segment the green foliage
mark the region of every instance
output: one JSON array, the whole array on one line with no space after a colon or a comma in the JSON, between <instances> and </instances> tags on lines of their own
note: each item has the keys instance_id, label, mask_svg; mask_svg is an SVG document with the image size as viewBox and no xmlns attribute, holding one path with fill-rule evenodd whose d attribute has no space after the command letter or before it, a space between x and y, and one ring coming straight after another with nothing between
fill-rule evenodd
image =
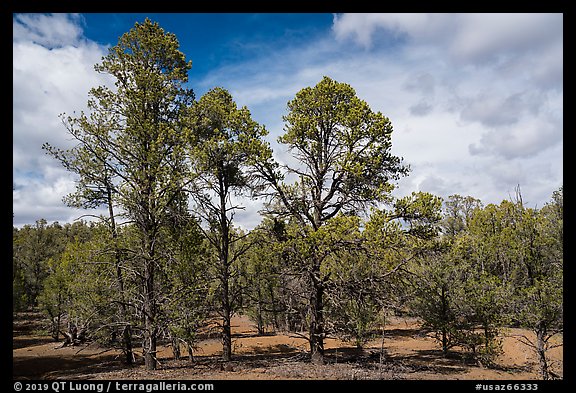
<instances>
[{"instance_id":1,"label":"green foliage","mask_svg":"<svg viewBox=\"0 0 576 393\"><path fill-rule=\"evenodd\" d=\"M466 348L484 364L492 366L501 352L500 331L509 324L533 330L537 340L527 342L538 354L542 379L552 376L545 356L553 336L563 332L563 188L555 191L550 202L539 210L524 207L518 187L515 200L484 206L477 198L452 195L445 201L429 193L415 192L397 199L390 196L395 182L410 171L391 151L393 126L386 116L371 109L349 85L325 77L314 86L301 89L287 105L284 134L278 138L299 164L287 165L276 162L266 141L267 129L253 120L247 107L239 108L226 88L213 88L195 102L193 90L186 88L191 63L179 49L178 38L148 19L121 36L94 70L114 77L115 88L95 87L89 91L88 112L72 117L62 116L63 123L78 145L66 151L46 144L42 147L77 177L76 191L64 197L66 205L83 208L108 207L108 214L97 225L48 223L43 220L13 231L13 305L16 310L40 306L54 322L52 332L56 339L63 323L86 327L94 341L122 347L130 359L132 334L142 341L147 368L155 368L156 340L164 335L193 348L197 333L215 309L223 318L224 359L231 359L230 317L241 308L257 320L260 332L267 326L308 332L313 360L323 359L323 339L332 333L363 346L389 310L408 312L419 316L440 341L444 354L454 347ZM266 217L257 229L247 234L234 226L234 215L242 208L239 197L267 196Z\"/></svg>"},{"instance_id":2,"label":"green foliage","mask_svg":"<svg viewBox=\"0 0 576 393\"><path fill-rule=\"evenodd\" d=\"M256 186L250 174L251 163L266 159L272 154L263 138L267 133L266 129L251 119L249 110L245 107L238 109L229 92L221 88L215 88L206 93L202 98L191 107L187 119L190 132L188 139L190 150L191 167L194 179L192 197L197 205L197 212L210 225L211 229L215 229L226 223L222 221L222 214L241 208L237 206L228 206L230 196L247 194Z\"/></svg>"},{"instance_id":3,"label":"green foliage","mask_svg":"<svg viewBox=\"0 0 576 393\"><path fill-rule=\"evenodd\" d=\"M217 293L220 299L219 311L223 318L222 330L223 338L223 360L228 361L231 357L231 340L230 319L235 310L236 296L233 286L235 263L250 247L249 243L239 241L245 236L233 228L233 218L236 211L243 207L232 204L231 196L242 196L251 192L256 186L255 180L251 175L253 163L269 159L271 152L267 144L262 139L267 133L264 127L252 120L249 110L245 107L238 109L230 93L222 88L215 88L206 93L202 98L191 106L187 120L190 132L188 139L190 150L190 162L193 179L191 196L195 203L194 210L204 223L203 233L217 256L215 263L218 284Z\"/></svg>"},{"instance_id":4,"label":"green foliage","mask_svg":"<svg viewBox=\"0 0 576 393\"><path fill-rule=\"evenodd\" d=\"M23 311L29 303L28 296L26 292L26 284L23 270L18 267L17 265L13 264L12 271L12 306L14 311Z\"/></svg>"},{"instance_id":5,"label":"green foliage","mask_svg":"<svg viewBox=\"0 0 576 393\"><path fill-rule=\"evenodd\" d=\"M414 192L409 196L399 199L394 202L394 210L393 217L399 218L408 226L407 233L414 237L424 239L431 239L438 235L439 229L437 225L441 218L441 213L442 199L429 193L419 192Z\"/></svg>"},{"instance_id":6,"label":"green foliage","mask_svg":"<svg viewBox=\"0 0 576 393\"><path fill-rule=\"evenodd\" d=\"M412 283L414 294L410 306L411 310L424 321L424 327L429 329L435 333L435 338L440 342L443 354L447 355L449 349L460 344L459 338L463 329L467 326L467 322L463 319L459 309L459 301L463 293L462 283L465 271L461 265L455 263L448 255L444 244L438 244L435 248L423 255L422 260L412 266L414 275Z\"/></svg>"},{"instance_id":7,"label":"green foliage","mask_svg":"<svg viewBox=\"0 0 576 393\"><path fill-rule=\"evenodd\" d=\"M116 86L114 90L101 86L90 89L88 106L90 115L82 113L76 118L68 117L64 122L69 132L80 144L75 148L65 152L45 144L47 151L60 161L66 168L80 177L76 192L66 199L70 205L82 207L95 207L105 203L109 210L108 222L113 240L111 249L116 263L110 265L120 297L120 321L114 322L129 327L127 307L135 307L144 317L144 326L139 326L145 337L144 353L147 367L153 370L156 366L155 350L157 337L162 328L159 303L164 283L157 273L169 259L167 250L162 248L166 230L176 223L185 206L184 185L189 181L185 163L186 137L185 115L194 97L193 91L183 87L188 80L188 74L191 64L179 49L179 43L174 34L166 33L158 24L147 19L142 23L138 23L128 32L122 35L94 70L114 77ZM132 233L136 241L130 243L132 255L136 255L130 266L142 280L139 284L141 304L132 304L124 288L123 269L127 267L118 245L114 207L119 207L123 218L133 223ZM126 353L130 352L129 337L125 337Z\"/></svg>"},{"instance_id":8,"label":"green foliage","mask_svg":"<svg viewBox=\"0 0 576 393\"><path fill-rule=\"evenodd\" d=\"M325 77L315 86L302 89L288 105L289 113L284 117L286 133L279 138L279 142L286 145L294 157L302 164L300 168L285 167L287 174L292 173L300 178L292 187L279 182L283 177L262 169L265 178L275 190L275 197L291 215L317 229L326 221L341 212L355 212L378 202L388 200L390 192L393 188L392 181L408 173L408 168L401 165L401 159L391 154L391 142L392 126L390 120L378 112L373 112L365 101L360 100L350 85Z\"/></svg>"},{"instance_id":9,"label":"green foliage","mask_svg":"<svg viewBox=\"0 0 576 393\"><path fill-rule=\"evenodd\" d=\"M346 340L351 341L360 349L372 336L382 321L382 316L388 288L383 280L385 270L378 260L370 258L367 253L357 250L348 250L348 252L340 252L337 257L331 258L330 265L331 284L327 291L327 304L326 309L328 330Z\"/></svg>"},{"instance_id":10,"label":"green foliage","mask_svg":"<svg viewBox=\"0 0 576 393\"><path fill-rule=\"evenodd\" d=\"M445 201L444 216L442 224L444 233L449 236L455 236L464 233L468 230L473 211L482 207L481 201L470 196L464 197L457 194L449 196L447 201Z\"/></svg>"},{"instance_id":11,"label":"green foliage","mask_svg":"<svg viewBox=\"0 0 576 393\"><path fill-rule=\"evenodd\" d=\"M54 262L50 263L51 267L54 271L45 279L43 289L39 296L39 307L47 313L52 323L51 330L52 337L57 341L59 336L61 327L60 325L61 319L65 314L70 304L69 284L71 280L67 276L69 275L68 264L65 257L57 264Z\"/></svg>"},{"instance_id":12,"label":"green foliage","mask_svg":"<svg viewBox=\"0 0 576 393\"><path fill-rule=\"evenodd\" d=\"M44 283L44 287L39 299L39 305L48 315L52 323L52 335L57 341L61 330L67 330L72 325L88 325L93 314L94 310L89 300L95 290L101 292L106 286L102 285L99 275L91 272L94 268L90 259L91 242L70 241L64 251L59 257L49 261L50 274ZM102 299L110 300L111 292L102 295ZM65 321L67 325L62 325Z\"/></svg>"},{"instance_id":13,"label":"green foliage","mask_svg":"<svg viewBox=\"0 0 576 393\"><path fill-rule=\"evenodd\" d=\"M42 291L45 281L51 273L51 261L59 259L68 242L75 240L86 241L91 237L91 228L83 221L62 225L57 222L48 225L46 219L39 219L34 226L26 225L20 229L13 228L13 301L16 309L24 309L38 306L38 297Z\"/></svg>"},{"instance_id":14,"label":"green foliage","mask_svg":"<svg viewBox=\"0 0 576 393\"><path fill-rule=\"evenodd\" d=\"M550 367L546 354L548 350L554 347L551 343L550 338L563 333L563 255L562 251L563 231L562 227L563 201L563 192L561 188L553 194L552 201L539 211L525 208L519 202L517 210L516 236L519 244L518 257L518 267L512 300L513 319L523 326L533 331L536 337L535 341L525 339L524 342L535 351L538 357L541 378L546 380L552 378L554 374Z\"/></svg>"},{"instance_id":15,"label":"green foliage","mask_svg":"<svg viewBox=\"0 0 576 393\"><path fill-rule=\"evenodd\" d=\"M469 326L463 337L462 345L470 349L480 362L486 366L494 365L495 360L502 352L502 345L499 337L500 329L507 322L505 310L510 297L510 289L499 277L485 273L477 273L472 270L464 283L464 295L462 301L462 312Z\"/></svg>"},{"instance_id":16,"label":"green foliage","mask_svg":"<svg viewBox=\"0 0 576 393\"><path fill-rule=\"evenodd\" d=\"M166 298L165 311L165 325L170 333L170 336L176 338L176 342L185 342L189 350L193 348L197 341L197 334L200 328L205 325L211 309L209 294L209 283L207 279L209 268L205 249L203 245L202 236L195 222L191 220L183 230L178 232L177 236L172 239L171 243L177 252L173 254L171 263L167 265L165 275L167 282L165 298Z\"/></svg>"},{"instance_id":17,"label":"green foliage","mask_svg":"<svg viewBox=\"0 0 576 393\"><path fill-rule=\"evenodd\" d=\"M391 154L391 135L393 130L390 120L379 112L372 111L366 102L359 99L351 85L337 82L326 76L315 87L302 88L288 104L288 114L284 116L285 132L277 141L285 145L300 165L297 167L277 164L270 156L255 165L255 174L261 185L268 188L259 192L269 197L268 213L292 219L298 225L291 245L293 259L300 261L297 271L307 283L310 312L309 317L311 355L314 362L323 363L324 313L324 293L330 285L330 276L323 265L331 256L333 246L328 246L325 240L335 236L323 230L323 226L329 226L332 219L339 220L338 215L354 216L379 202L389 201L393 186L392 182L407 174L409 169L401 164L401 159ZM292 174L297 179L289 185L283 181Z\"/></svg>"},{"instance_id":18,"label":"green foliage","mask_svg":"<svg viewBox=\"0 0 576 393\"><path fill-rule=\"evenodd\" d=\"M257 324L259 334L264 334L267 326L271 326L274 330L280 329L282 321L280 317L282 312L286 311L287 306L282 295L283 287L283 281L287 278L282 276L284 272L282 253L283 246L278 236L278 222L265 219L256 229L252 231L247 239L251 246L242 258L243 267L242 271L245 278L243 294L247 299L243 304L247 313Z\"/></svg>"}]
</instances>

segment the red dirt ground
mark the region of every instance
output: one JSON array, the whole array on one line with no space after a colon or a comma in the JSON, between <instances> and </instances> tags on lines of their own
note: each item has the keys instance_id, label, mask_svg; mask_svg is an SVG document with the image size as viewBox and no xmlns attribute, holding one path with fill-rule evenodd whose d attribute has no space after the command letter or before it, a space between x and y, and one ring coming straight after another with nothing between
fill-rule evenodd
<instances>
[{"instance_id":1,"label":"red dirt ground","mask_svg":"<svg viewBox=\"0 0 576 393\"><path fill-rule=\"evenodd\" d=\"M381 338L368 342L363 351L359 351L350 344L336 339L326 339L326 365L314 365L307 360L307 341L292 334L280 333L257 336L254 323L244 316L233 317L232 324L234 357L227 371L221 370L221 342L217 337L201 340L196 351L194 364L185 359L173 360L170 346L161 346L158 354L160 369L151 372L144 369L140 356L136 366L128 367L123 365L118 351L110 351L92 344L87 346L58 348L60 344L38 332L39 322L38 315L24 313L16 316L13 323L13 378L18 379L120 379L124 380L141 379L209 379L267 379L335 379L478 380L538 380L536 356L528 347L517 340L516 336L522 334L532 336L529 332L519 329L506 329L503 334L503 344L504 354L497 359L496 367L486 368L476 363L469 362L463 352L455 350L447 358L443 358L438 344L433 338L422 331L417 320L409 318L391 318L385 329L384 348L385 359L380 363ZM563 377L563 351L560 347L549 351L552 368L557 375Z\"/></svg>"}]
</instances>

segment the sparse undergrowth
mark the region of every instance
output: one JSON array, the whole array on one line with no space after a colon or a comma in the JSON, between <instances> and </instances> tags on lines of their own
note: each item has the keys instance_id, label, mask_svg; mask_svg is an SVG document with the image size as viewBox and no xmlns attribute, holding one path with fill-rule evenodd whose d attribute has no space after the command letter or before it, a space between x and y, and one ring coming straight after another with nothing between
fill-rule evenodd
<instances>
[{"instance_id":1,"label":"sparse undergrowth","mask_svg":"<svg viewBox=\"0 0 576 393\"><path fill-rule=\"evenodd\" d=\"M455 349L445 357L434 339L421 330L419 320L398 318L391 321L386 330L383 357L380 356L380 339L369 341L362 351L347 343L334 339L327 340L325 365L311 364L304 340L285 333L258 335L256 326L247 317L234 317L233 322L233 340L235 355L232 361L224 365L220 358L219 339L206 339L199 343L193 363L187 359L173 360L170 346L161 346L159 354L159 369L152 371L146 370L142 357L137 357L136 365L129 367L123 364L121 352L93 345L62 348L48 336L35 336L21 326L35 326L41 324L41 316L34 314L18 314L14 321L14 379L112 379L126 380L159 379L205 379L209 380L230 379L272 380L277 379L315 379L350 380L381 379L385 380L438 379L538 379L538 368L536 356L514 337L529 332L519 329L508 329L503 338L504 353L499 357L494 367L486 368L473 361L466 351ZM562 350L553 351L554 369L558 375L562 375Z\"/></svg>"}]
</instances>

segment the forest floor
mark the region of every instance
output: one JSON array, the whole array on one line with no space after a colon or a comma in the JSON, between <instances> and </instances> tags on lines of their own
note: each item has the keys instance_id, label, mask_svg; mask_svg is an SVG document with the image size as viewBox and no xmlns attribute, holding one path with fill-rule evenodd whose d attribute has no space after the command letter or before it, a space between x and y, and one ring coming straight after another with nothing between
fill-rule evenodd
<instances>
[{"instance_id":1,"label":"forest floor","mask_svg":"<svg viewBox=\"0 0 576 393\"><path fill-rule=\"evenodd\" d=\"M45 325L39 313L17 313L13 319L13 377L18 380L33 379L63 379L162 380L183 380L187 379L204 380L232 379L236 380L317 379L337 380L348 379L453 380L538 380L538 364L534 352L516 338L520 335L533 336L527 331L520 329L506 329L502 336L504 353L497 359L495 367L487 368L471 360L467 353L456 348L447 357L443 357L439 346L432 335L423 331L417 319L392 317L385 326L383 360L380 361L381 338L370 341L360 352L351 344L335 339L327 339L325 343L326 365L313 365L308 359L307 352L308 346L305 339L286 333L271 333L259 336L254 323L244 316L235 316L232 321L233 345L233 359L224 370L220 359L221 345L219 338L215 335L199 342L192 363L186 358L173 360L171 346L160 346L158 354L159 368L154 371L145 371L141 356L137 357L136 365L128 367L123 364L120 352L100 347L94 344L63 348L43 331ZM549 351L553 372L563 377L563 355L562 346Z\"/></svg>"}]
</instances>

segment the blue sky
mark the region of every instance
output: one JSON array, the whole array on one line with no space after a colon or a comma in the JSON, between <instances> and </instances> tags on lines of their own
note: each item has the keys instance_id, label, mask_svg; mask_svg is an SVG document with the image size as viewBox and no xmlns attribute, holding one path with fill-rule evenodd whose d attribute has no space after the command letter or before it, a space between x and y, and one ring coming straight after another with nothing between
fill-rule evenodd
<instances>
[{"instance_id":1,"label":"blue sky","mask_svg":"<svg viewBox=\"0 0 576 393\"><path fill-rule=\"evenodd\" d=\"M68 223L85 213L64 207L61 198L74 190L74 178L40 149L44 141L60 147L69 147L71 142L57 115L85 110L90 87L113 84L112 80L93 71L93 67L124 32L146 17L158 22L165 30L177 34L182 51L193 64L188 81L198 98L209 89L220 85L230 91L238 104L248 106L254 119L267 127L271 144L279 161L290 161L288 152L275 141L282 132L286 104L300 89L317 84L325 75L350 84L372 109L388 116L393 124L393 152L413 168L411 174L397 183L396 197L416 191L428 191L445 198L450 194L471 195L486 203L498 203L512 194L519 183L527 206L540 208L563 182L563 14L165 14L122 14L14 14L13 19L13 190L14 225L32 224L39 218ZM243 200L246 210L235 217L240 225L250 228L259 223L259 201Z\"/></svg>"},{"instance_id":2,"label":"blue sky","mask_svg":"<svg viewBox=\"0 0 576 393\"><path fill-rule=\"evenodd\" d=\"M332 14L286 14L282 13L272 14L238 14L234 13L210 14L174 14L159 13L155 14L83 14L85 26L84 35L104 45L116 43L119 36L134 26L134 21L143 21L146 17L157 22L167 31L176 34L180 41L181 49L193 63L193 68L190 74L191 82L200 81L210 71L228 64L247 61L251 58L263 56L265 53L290 46L298 46L310 40L314 40L329 32L333 18Z\"/></svg>"}]
</instances>

